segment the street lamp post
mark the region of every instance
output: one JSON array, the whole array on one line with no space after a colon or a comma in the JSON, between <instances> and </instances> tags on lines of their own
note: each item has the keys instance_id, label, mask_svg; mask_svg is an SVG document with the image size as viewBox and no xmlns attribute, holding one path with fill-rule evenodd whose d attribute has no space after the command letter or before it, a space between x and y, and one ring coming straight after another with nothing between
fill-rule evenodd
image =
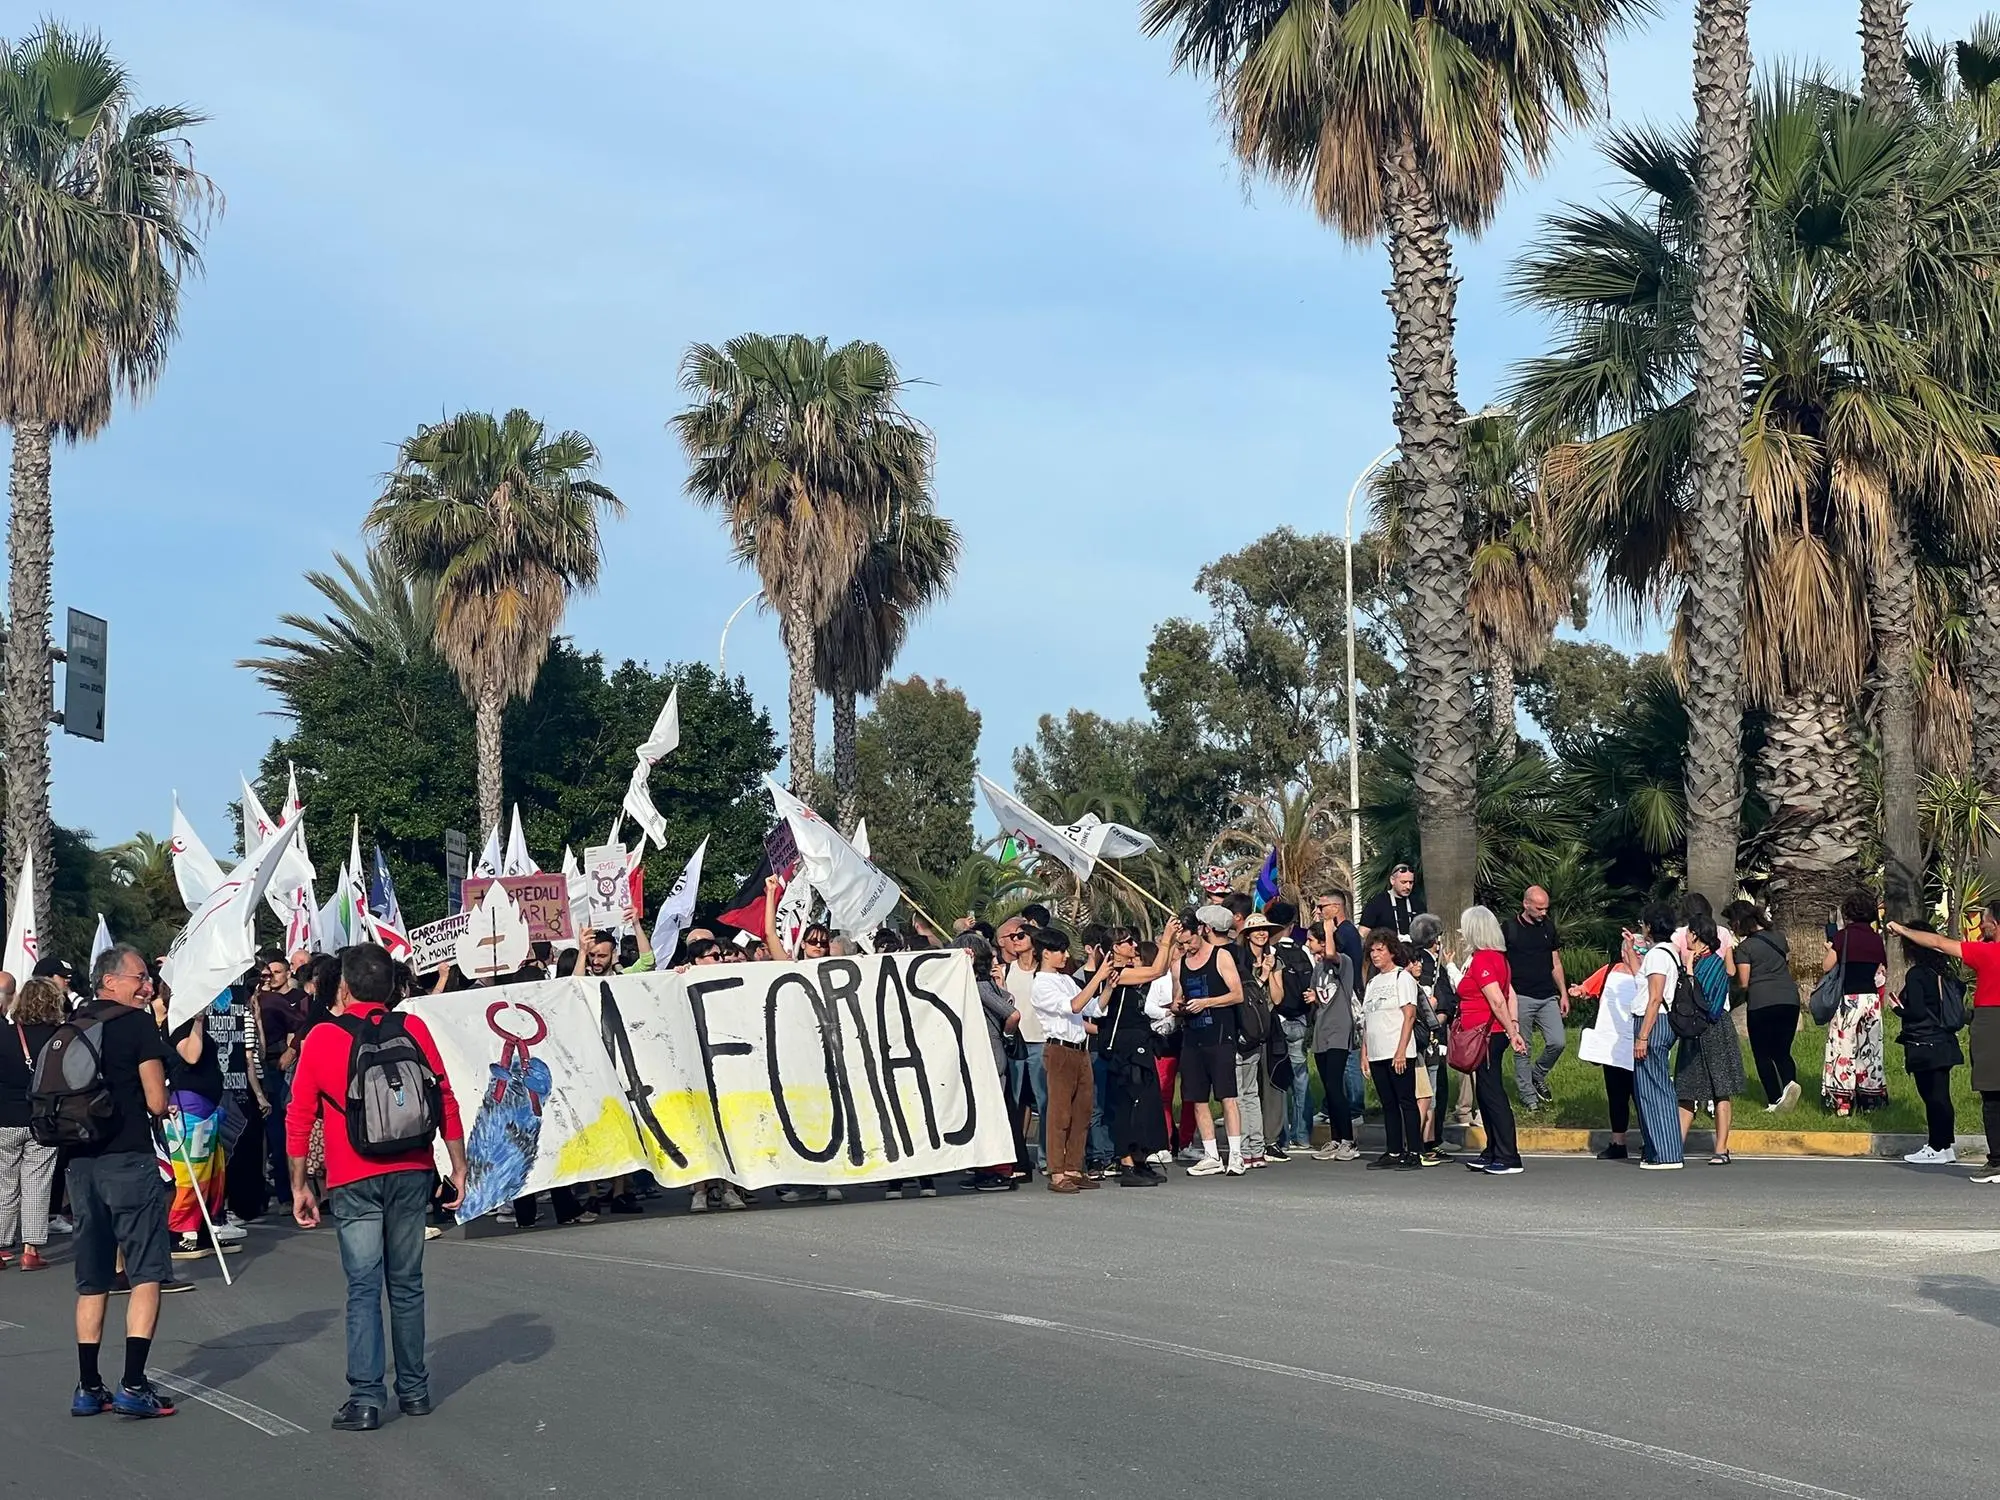
<instances>
[{"instance_id":1,"label":"street lamp post","mask_svg":"<svg viewBox=\"0 0 2000 1500\"><path fill-rule=\"evenodd\" d=\"M722 640L716 641L716 675L725 678L730 674L730 626L736 623L736 617L764 597L764 590L761 589L730 611L730 617L722 623ZM1353 590L1348 590L1351 599Z\"/></svg>"},{"instance_id":2,"label":"street lamp post","mask_svg":"<svg viewBox=\"0 0 2000 1500\"><path fill-rule=\"evenodd\" d=\"M1358 709L1356 675L1356 636L1352 558L1354 508L1358 496L1370 477L1397 453L1400 443L1392 443L1366 465L1351 487L1345 510L1344 557L1346 608L1346 683L1348 718L1348 769L1350 816L1350 880L1358 884L1361 859L1361 824L1359 810L1358 749ZM1458 418L1454 425L1461 428L1478 421L1508 415L1506 406L1488 406L1477 412Z\"/></svg>"}]
</instances>

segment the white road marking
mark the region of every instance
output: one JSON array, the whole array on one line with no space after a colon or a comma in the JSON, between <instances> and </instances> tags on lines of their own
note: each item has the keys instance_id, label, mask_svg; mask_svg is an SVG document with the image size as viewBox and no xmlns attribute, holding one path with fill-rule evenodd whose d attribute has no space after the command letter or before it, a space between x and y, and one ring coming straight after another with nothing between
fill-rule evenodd
<instances>
[{"instance_id":1,"label":"white road marking","mask_svg":"<svg viewBox=\"0 0 2000 1500\"><path fill-rule=\"evenodd\" d=\"M726 1268L488 1242L479 1248L605 1264L681 1272L819 1293L1067 1335L1329 1386L1356 1393L1405 1401L1567 1439L1802 1500L1861 1500L1842 1492L1571 1424L1506 1409L1372 1381L1029 1315L1011 1314L879 1291Z\"/></svg>"},{"instance_id":2,"label":"white road marking","mask_svg":"<svg viewBox=\"0 0 2000 1500\"><path fill-rule=\"evenodd\" d=\"M307 1429L285 1418L240 1398L206 1385L187 1376L148 1369L148 1377L153 1383L170 1392L194 1399L273 1437L305 1433Z\"/></svg>"}]
</instances>

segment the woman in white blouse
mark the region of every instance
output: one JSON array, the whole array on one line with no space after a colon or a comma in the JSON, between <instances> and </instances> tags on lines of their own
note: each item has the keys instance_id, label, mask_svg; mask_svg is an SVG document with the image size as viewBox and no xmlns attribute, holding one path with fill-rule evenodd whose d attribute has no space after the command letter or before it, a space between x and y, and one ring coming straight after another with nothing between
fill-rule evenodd
<instances>
[{"instance_id":1,"label":"woman in white blouse","mask_svg":"<svg viewBox=\"0 0 2000 1500\"><path fill-rule=\"evenodd\" d=\"M1383 1109L1386 1153L1368 1164L1370 1170L1422 1169L1418 1149L1422 1138L1413 1071L1422 1064L1413 1056L1412 1035L1419 1001L1415 978L1408 970L1410 957L1399 935L1384 927L1370 932L1365 939L1364 955L1369 975L1361 1009L1363 1062L1373 1078Z\"/></svg>"}]
</instances>

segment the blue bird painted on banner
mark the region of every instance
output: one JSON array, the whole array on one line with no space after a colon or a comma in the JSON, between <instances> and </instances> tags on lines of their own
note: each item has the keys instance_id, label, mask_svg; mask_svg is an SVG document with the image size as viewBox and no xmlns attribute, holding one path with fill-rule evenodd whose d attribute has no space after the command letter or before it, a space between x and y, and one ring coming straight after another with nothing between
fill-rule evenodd
<instances>
[{"instance_id":1,"label":"blue bird painted on banner","mask_svg":"<svg viewBox=\"0 0 2000 1500\"><path fill-rule=\"evenodd\" d=\"M542 1104L553 1088L551 1069L540 1059L519 1057L507 1065L488 1065L495 1085L483 1095L480 1109L466 1141L468 1170L464 1200L456 1214L461 1223L468 1222L516 1199L527 1181L538 1153Z\"/></svg>"}]
</instances>

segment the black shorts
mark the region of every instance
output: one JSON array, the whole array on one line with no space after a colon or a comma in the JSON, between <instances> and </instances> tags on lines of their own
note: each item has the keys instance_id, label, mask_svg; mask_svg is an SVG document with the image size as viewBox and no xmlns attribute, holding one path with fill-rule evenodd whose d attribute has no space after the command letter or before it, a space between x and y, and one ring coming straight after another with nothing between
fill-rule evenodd
<instances>
[{"instance_id":1,"label":"black shorts","mask_svg":"<svg viewBox=\"0 0 2000 1500\"><path fill-rule=\"evenodd\" d=\"M1210 1099L1233 1100L1237 1098L1236 1050L1233 1042L1226 1040L1204 1045L1194 1043L1190 1040L1183 1043L1180 1068L1180 1091L1183 1102L1199 1105L1206 1104Z\"/></svg>"},{"instance_id":2,"label":"black shorts","mask_svg":"<svg viewBox=\"0 0 2000 1500\"><path fill-rule=\"evenodd\" d=\"M119 1251L123 1250L128 1284L135 1286L168 1280L171 1266L167 1218L167 1192L154 1153L122 1152L70 1160L66 1180L74 1225L73 1247L76 1291L81 1295L104 1295L113 1289Z\"/></svg>"}]
</instances>

